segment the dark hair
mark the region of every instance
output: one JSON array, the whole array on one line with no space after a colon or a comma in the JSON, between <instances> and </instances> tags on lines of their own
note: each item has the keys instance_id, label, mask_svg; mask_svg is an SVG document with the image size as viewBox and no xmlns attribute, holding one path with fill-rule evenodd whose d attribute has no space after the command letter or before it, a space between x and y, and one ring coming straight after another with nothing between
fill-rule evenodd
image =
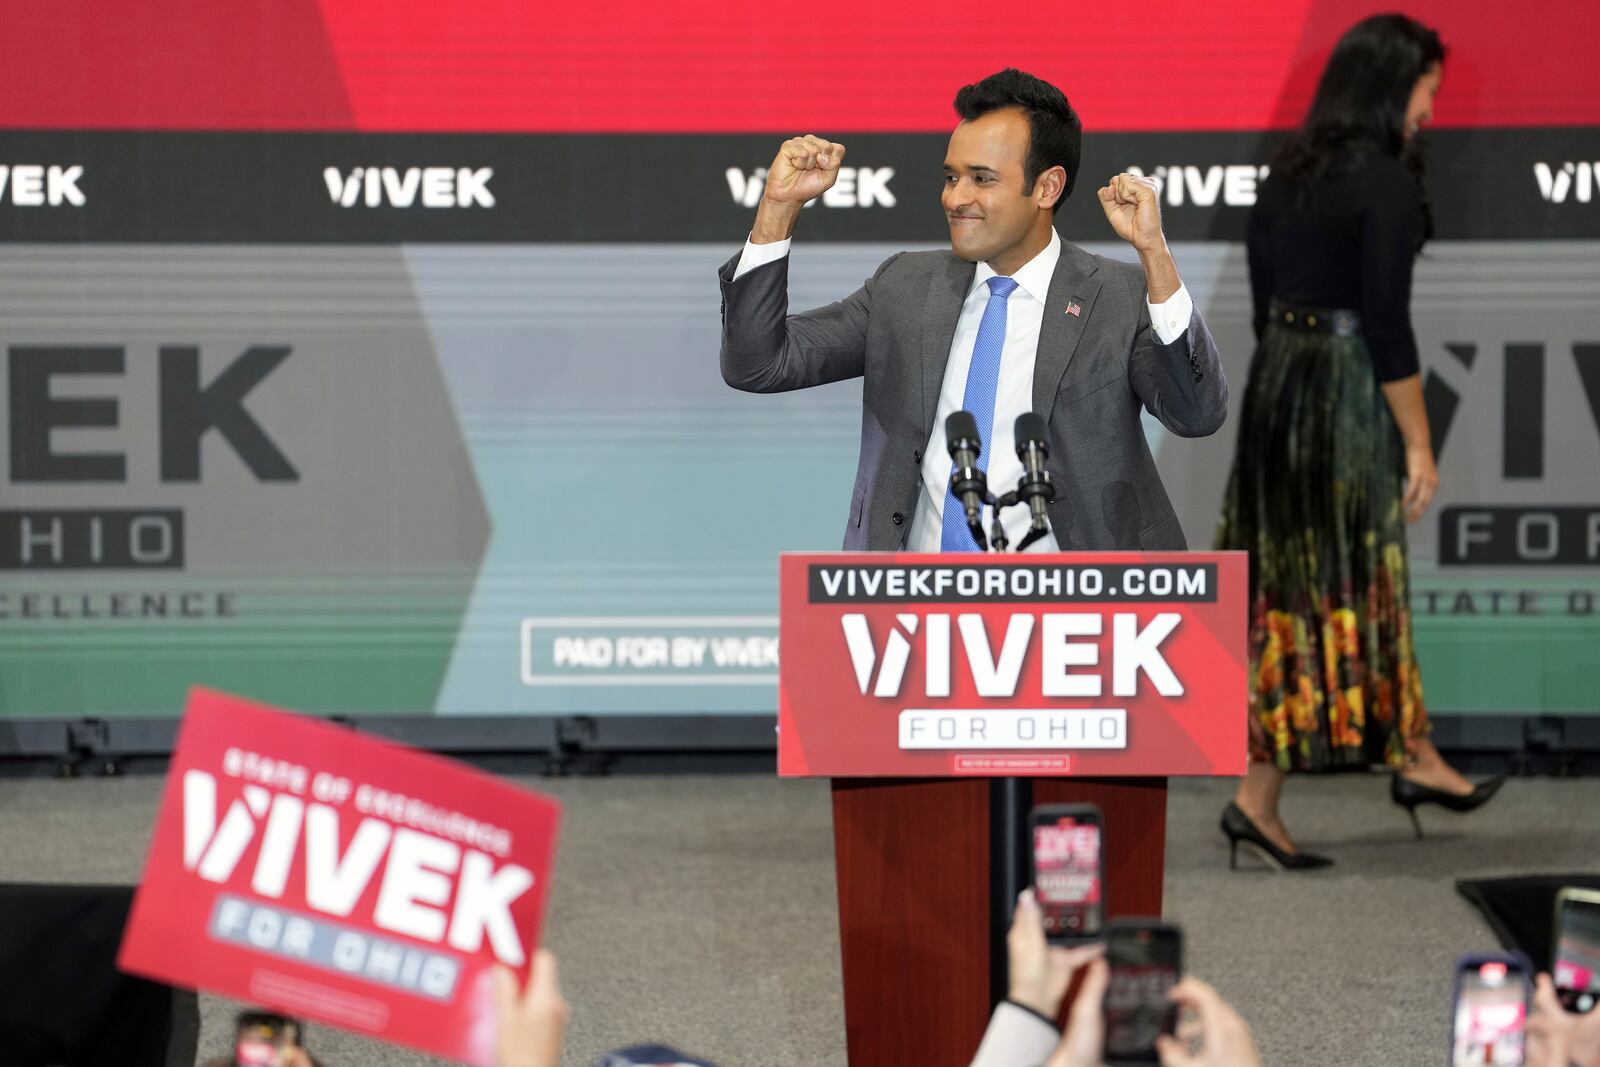
<instances>
[{"instance_id":1,"label":"dark hair","mask_svg":"<svg viewBox=\"0 0 1600 1067\"><path fill-rule=\"evenodd\" d=\"M1081 122L1061 90L1037 77L1013 68L1007 68L976 83L962 87L955 96L954 108L963 120L971 121L996 110L1014 108L1023 111L1029 122L1030 138L1024 166L1024 195L1031 194L1038 177L1046 170L1059 165L1065 170L1065 189L1052 210L1058 211L1075 186L1081 151Z\"/></svg>"},{"instance_id":2,"label":"dark hair","mask_svg":"<svg viewBox=\"0 0 1600 1067\"><path fill-rule=\"evenodd\" d=\"M1323 177L1349 168L1363 153L1377 151L1401 161L1421 184L1423 162L1415 137L1408 143L1404 127L1406 110L1417 82L1433 64L1443 62L1446 50L1436 31L1402 14L1374 15L1356 24L1338 40L1319 79L1313 100L1302 125L1283 143L1272 162L1272 169L1306 190ZM1431 234L1431 220L1425 229Z\"/></svg>"}]
</instances>

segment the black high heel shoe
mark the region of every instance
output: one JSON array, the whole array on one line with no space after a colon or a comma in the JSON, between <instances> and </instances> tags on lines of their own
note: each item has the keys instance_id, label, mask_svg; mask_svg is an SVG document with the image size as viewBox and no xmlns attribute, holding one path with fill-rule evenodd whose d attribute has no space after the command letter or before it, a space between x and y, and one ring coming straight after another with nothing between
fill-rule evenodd
<instances>
[{"instance_id":1,"label":"black high heel shoe","mask_svg":"<svg viewBox=\"0 0 1600 1067\"><path fill-rule=\"evenodd\" d=\"M1462 813L1469 812L1481 806L1494 796L1505 782L1505 776L1497 776L1475 786L1472 793L1463 795L1435 789L1406 779L1398 772L1391 777L1391 798L1394 803L1405 808L1411 819L1418 839L1423 838L1423 831L1415 809L1422 804L1437 804L1449 810Z\"/></svg>"},{"instance_id":2,"label":"black high heel shoe","mask_svg":"<svg viewBox=\"0 0 1600 1067\"><path fill-rule=\"evenodd\" d=\"M1278 870L1308 870L1332 866L1333 859L1305 852L1286 852L1265 836L1243 811L1230 801L1222 813L1220 828L1230 843L1230 869L1237 869L1238 846L1242 841L1271 866Z\"/></svg>"}]
</instances>

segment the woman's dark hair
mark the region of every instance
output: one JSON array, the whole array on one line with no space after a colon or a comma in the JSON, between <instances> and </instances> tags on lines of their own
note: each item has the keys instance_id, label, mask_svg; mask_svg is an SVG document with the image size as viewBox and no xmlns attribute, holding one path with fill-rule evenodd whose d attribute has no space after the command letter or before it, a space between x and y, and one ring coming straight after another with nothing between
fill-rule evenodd
<instances>
[{"instance_id":1,"label":"woman's dark hair","mask_svg":"<svg viewBox=\"0 0 1600 1067\"><path fill-rule=\"evenodd\" d=\"M1313 100L1303 124L1283 143L1272 162L1272 170L1306 189L1323 177L1348 168L1364 152L1377 151L1402 161L1420 183L1424 166L1414 138L1408 143L1404 127L1406 110L1417 82L1434 64L1443 62L1446 50L1436 31L1400 13L1371 16L1348 30L1336 44L1318 83Z\"/></svg>"},{"instance_id":2,"label":"woman's dark hair","mask_svg":"<svg viewBox=\"0 0 1600 1067\"><path fill-rule=\"evenodd\" d=\"M1029 123L1030 138L1024 166L1024 195L1030 195L1040 174L1054 166L1062 166L1066 176L1063 192L1052 210L1058 211L1072 191L1076 180L1081 151L1081 122L1061 90L1037 77L1013 68L1007 68L976 83L965 86L957 92L954 102L955 110L964 121L971 121L996 110L1015 107L1025 113Z\"/></svg>"}]
</instances>

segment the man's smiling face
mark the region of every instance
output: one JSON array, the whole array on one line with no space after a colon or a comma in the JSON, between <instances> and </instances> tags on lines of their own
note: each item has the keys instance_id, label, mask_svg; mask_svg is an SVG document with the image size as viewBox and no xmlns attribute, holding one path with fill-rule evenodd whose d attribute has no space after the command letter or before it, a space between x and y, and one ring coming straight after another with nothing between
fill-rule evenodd
<instances>
[{"instance_id":1,"label":"man's smiling face","mask_svg":"<svg viewBox=\"0 0 1600 1067\"><path fill-rule=\"evenodd\" d=\"M950 230L952 248L959 258L973 262L988 262L1000 273L1010 273L1028 261L1009 263L1030 241L1041 221L1041 210L1048 219L1049 205L1040 203L1046 176L1041 175L1031 190L1026 188L1024 174L1031 133L1027 115L1015 108L1003 108L959 124L952 134L944 166L943 204ZM996 262L1009 266L1009 271L996 266Z\"/></svg>"}]
</instances>

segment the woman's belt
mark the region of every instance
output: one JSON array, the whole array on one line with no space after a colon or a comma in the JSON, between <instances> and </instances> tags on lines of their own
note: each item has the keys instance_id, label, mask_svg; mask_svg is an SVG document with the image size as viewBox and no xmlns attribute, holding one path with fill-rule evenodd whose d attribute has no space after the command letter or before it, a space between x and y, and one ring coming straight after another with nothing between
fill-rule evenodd
<instances>
[{"instance_id":1,"label":"woman's belt","mask_svg":"<svg viewBox=\"0 0 1600 1067\"><path fill-rule=\"evenodd\" d=\"M1360 316L1352 310L1315 308L1274 299L1270 306L1268 319L1269 323L1299 331L1330 334L1343 337L1354 336L1360 332Z\"/></svg>"}]
</instances>

